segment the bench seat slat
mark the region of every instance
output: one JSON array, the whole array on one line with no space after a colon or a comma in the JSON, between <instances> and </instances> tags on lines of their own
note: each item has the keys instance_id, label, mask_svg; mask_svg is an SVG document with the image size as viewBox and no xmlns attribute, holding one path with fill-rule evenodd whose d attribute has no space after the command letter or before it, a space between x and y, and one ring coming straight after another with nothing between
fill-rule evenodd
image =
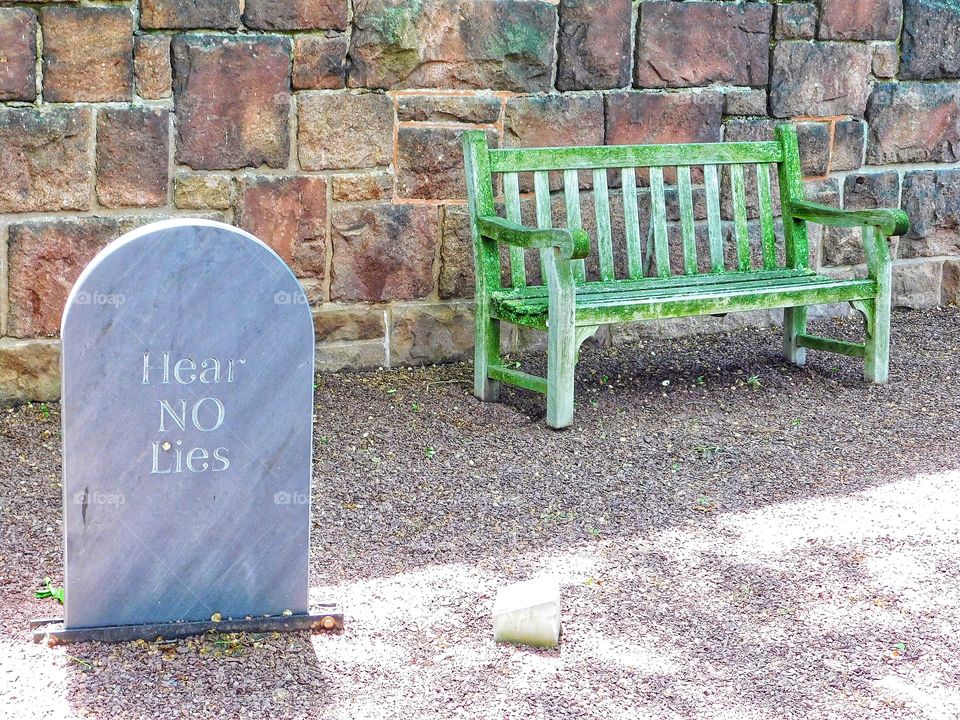
<instances>
[{"instance_id":1,"label":"bench seat slat","mask_svg":"<svg viewBox=\"0 0 960 720\"><path fill-rule=\"evenodd\" d=\"M752 163L775 163L783 161L783 150L779 143L772 141L760 142L702 143L675 145L605 146L553 148L531 148L493 149L489 151L491 173L506 172L552 170L668 166L699 164Z\"/></svg>"},{"instance_id":2,"label":"bench seat slat","mask_svg":"<svg viewBox=\"0 0 960 720\"><path fill-rule=\"evenodd\" d=\"M803 279L816 276L816 272L809 269L779 269L771 271L754 271L747 273L702 274L694 276L671 276L663 278L650 277L633 280L618 280L614 282L592 281L578 284L577 292L583 294L593 294L606 292L617 293L626 291L645 290L664 288L679 288L721 285L731 283L741 283L756 280ZM497 295L502 298L539 298L548 296L548 289L543 286L531 286L522 288L501 290Z\"/></svg>"},{"instance_id":3,"label":"bench seat slat","mask_svg":"<svg viewBox=\"0 0 960 720\"><path fill-rule=\"evenodd\" d=\"M617 293L576 294L576 325L584 325L629 322L640 320L780 307L838 302L874 297L876 292L876 282L869 279L841 280L815 275L801 278L723 283L711 286L627 290ZM501 292L492 296L494 315L506 320L536 327L546 327L547 298L520 298Z\"/></svg>"}]
</instances>

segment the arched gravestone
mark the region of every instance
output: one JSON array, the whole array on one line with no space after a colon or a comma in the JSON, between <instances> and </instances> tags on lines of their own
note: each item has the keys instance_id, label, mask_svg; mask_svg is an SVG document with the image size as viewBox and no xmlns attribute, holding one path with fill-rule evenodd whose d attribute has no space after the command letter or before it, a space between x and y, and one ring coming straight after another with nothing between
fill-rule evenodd
<instances>
[{"instance_id":1,"label":"arched gravestone","mask_svg":"<svg viewBox=\"0 0 960 720\"><path fill-rule=\"evenodd\" d=\"M220 223L194 220L155 223L123 236L103 250L81 274L68 300L62 323L63 422L65 517L65 640L73 629L177 623L209 625L213 616L227 623L248 618L308 618L308 557L310 510L314 335L309 305L293 273L270 248L246 232ZM120 632L105 639L121 639L138 635Z\"/></svg>"}]
</instances>

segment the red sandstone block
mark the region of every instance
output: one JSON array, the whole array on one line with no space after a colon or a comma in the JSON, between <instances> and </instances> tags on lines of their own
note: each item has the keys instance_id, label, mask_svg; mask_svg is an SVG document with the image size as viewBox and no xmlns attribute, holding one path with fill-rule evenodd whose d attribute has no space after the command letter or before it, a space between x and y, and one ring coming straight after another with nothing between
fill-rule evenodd
<instances>
[{"instance_id":1,"label":"red sandstone block","mask_svg":"<svg viewBox=\"0 0 960 720\"><path fill-rule=\"evenodd\" d=\"M41 12L41 22L43 37L43 99L52 102L97 102L130 100L133 87L133 17L128 8L76 7L44 7Z\"/></svg>"},{"instance_id":2,"label":"red sandstone block","mask_svg":"<svg viewBox=\"0 0 960 720\"><path fill-rule=\"evenodd\" d=\"M433 291L433 263L438 241L438 208L424 205L378 204L364 207L337 207L332 212L332 261L331 300L381 302L382 301L427 297Z\"/></svg>"},{"instance_id":3,"label":"red sandstone block","mask_svg":"<svg viewBox=\"0 0 960 720\"><path fill-rule=\"evenodd\" d=\"M325 277L325 246L327 210L327 180L321 177L281 177L260 176L241 178L238 205L238 225L267 243L301 277Z\"/></svg>"},{"instance_id":4,"label":"red sandstone block","mask_svg":"<svg viewBox=\"0 0 960 720\"><path fill-rule=\"evenodd\" d=\"M36 221L12 224L9 228L8 250L9 266L9 299L8 334L17 337L53 336L59 333L61 315L68 295L80 273L100 249L118 236L119 230L116 220L110 218L86 217L78 220Z\"/></svg>"},{"instance_id":5,"label":"red sandstone block","mask_svg":"<svg viewBox=\"0 0 960 720\"><path fill-rule=\"evenodd\" d=\"M178 132L177 161L196 169L231 169L266 165L277 168L288 166L290 152L289 121L290 97L290 62L291 44L289 38L276 36L230 37L207 35L180 35L173 40L174 96Z\"/></svg>"},{"instance_id":6,"label":"red sandstone block","mask_svg":"<svg viewBox=\"0 0 960 720\"><path fill-rule=\"evenodd\" d=\"M169 177L169 111L162 109L134 108L126 109L109 108L99 111L97 122L97 180L96 189L99 202L106 207L145 207L166 205Z\"/></svg>"},{"instance_id":7,"label":"red sandstone block","mask_svg":"<svg viewBox=\"0 0 960 720\"><path fill-rule=\"evenodd\" d=\"M641 4L637 41L637 56L635 68L635 85L642 88L687 87L707 85L718 82L747 86L761 86L767 84L769 69L769 49L772 9L768 4L738 3L649 1Z\"/></svg>"},{"instance_id":8,"label":"red sandstone block","mask_svg":"<svg viewBox=\"0 0 960 720\"><path fill-rule=\"evenodd\" d=\"M31 108L0 108L0 188L0 213L16 213L36 211L85 210L89 208L93 170L89 151L92 134L92 122L90 109L48 109L41 111Z\"/></svg>"},{"instance_id":9,"label":"red sandstone block","mask_svg":"<svg viewBox=\"0 0 960 720\"><path fill-rule=\"evenodd\" d=\"M0 101L23 101L32 102L36 96L37 18L33 10L22 8L0 8Z\"/></svg>"}]
</instances>

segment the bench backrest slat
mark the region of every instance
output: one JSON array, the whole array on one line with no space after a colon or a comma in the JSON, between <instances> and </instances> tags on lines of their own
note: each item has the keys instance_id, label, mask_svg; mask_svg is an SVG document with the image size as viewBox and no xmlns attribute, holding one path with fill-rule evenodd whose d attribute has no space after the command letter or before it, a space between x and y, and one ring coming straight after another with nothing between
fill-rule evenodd
<instances>
[{"instance_id":1,"label":"bench backrest slat","mask_svg":"<svg viewBox=\"0 0 960 720\"><path fill-rule=\"evenodd\" d=\"M648 277L696 276L702 273L755 272L807 268L806 224L789 217L790 197L803 197L795 128L778 126L775 141L644 146L488 149L482 133L468 131L470 152L483 152L483 160L469 165L486 173L483 178L467 178L471 188L485 183L491 196L500 176L506 218L530 226L586 229L591 239L590 257L574 262L575 281L632 282ZM510 273L500 281L521 289L532 284L525 250L509 248ZM539 279L533 283L546 283L544 257L541 253ZM783 227L773 213L784 207ZM779 199L769 174L776 171ZM478 251L489 254L491 246L483 245ZM485 267L493 268L493 258L488 258Z\"/></svg>"},{"instance_id":2,"label":"bench backrest slat","mask_svg":"<svg viewBox=\"0 0 960 720\"><path fill-rule=\"evenodd\" d=\"M737 269L742 272L750 269L750 250L747 219L747 215L743 166L739 164L731 164L730 169L731 185L734 210L734 230L736 242L737 258Z\"/></svg>"},{"instance_id":3,"label":"bench backrest slat","mask_svg":"<svg viewBox=\"0 0 960 720\"><path fill-rule=\"evenodd\" d=\"M574 169L564 170L564 195L567 217L567 227L574 229L583 229L579 193L579 172ZM584 281L586 276L584 259L574 261L574 271L575 279L580 282Z\"/></svg>"},{"instance_id":4,"label":"bench backrest slat","mask_svg":"<svg viewBox=\"0 0 960 720\"><path fill-rule=\"evenodd\" d=\"M776 248L776 238L773 218L772 197L770 181L770 164L756 164L758 207L758 213L760 217L761 231L761 246L764 270L771 270L777 267Z\"/></svg>"},{"instance_id":5,"label":"bench backrest slat","mask_svg":"<svg viewBox=\"0 0 960 720\"><path fill-rule=\"evenodd\" d=\"M606 171L601 169L595 169L592 174L596 228L596 245L598 250L600 279L606 281L613 280L615 276L608 189Z\"/></svg>"},{"instance_id":6,"label":"bench backrest slat","mask_svg":"<svg viewBox=\"0 0 960 720\"><path fill-rule=\"evenodd\" d=\"M512 172L503 174L506 217L513 222L522 224L518 173ZM513 287L526 287L526 276L524 260L524 249L516 247L510 247L509 251L512 283Z\"/></svg>"},{"instance_id":7,"label":"bench backrest slat","mask_svg":"<svg viewBox=\"0 0 960 720\"><path fill-rule=\"evenodd\" d=\"M636 174L634 168L621 168L621 185L624 209L625 236L627 251L628 275L630 279L638 279L643 277L644 271L638 211L638 202L636 182Z\"/></svg>"},{"instance_id":8,"label":"bench backrest slat","mask_svg":"<svg viewBox=\"0 0 960 720\"><path fill-rule=\"evenodd\" d=\"M722 239L720 204L719 178L716 165L707 165L704 169L706 198L707 204L709 244L711 261L711 271L715 273L722 273L724 269L724 261Z\"/></svg>"},{"instance_id":9,"label":"bench backrest slat","mask_svg":"<svg viewBox=\"0 0 960 720\"><path fill-rule=\"evenodd\" d=\"M547 171L535 171L534 176L534 182L536 217L536 224L538 228L544 229L553 227L549 175ZM542 282L546 285L546 269L550 265L544 256L547 250L540 250L540 275Z\"/></svg>"},{"instance_id":10,"label":"bench backrest slat","mask_svg":"<svg viewBox=\"0 0 960 720\"><path fill-rule=\"evenodd\" d=\"M682 240L684 263L684 274L691 275L697 273L698 269L697 251L695 237L693 201L690 169L689 166L678 166L677 171L677 186L680 214Z\"/></svg>"},{"instance_id":11,"label":"bench backrest slat","mask_svg":"<svg viewBox=\"0 0 960 720\"><path fill-rule=\"evenodd\" d=\"M654 264L657 277L666 277L670 275L670 259L667 241L666 210L663 171L662 167L649 167L651 209L654 243Z\"/></svg>"}]
</instances>

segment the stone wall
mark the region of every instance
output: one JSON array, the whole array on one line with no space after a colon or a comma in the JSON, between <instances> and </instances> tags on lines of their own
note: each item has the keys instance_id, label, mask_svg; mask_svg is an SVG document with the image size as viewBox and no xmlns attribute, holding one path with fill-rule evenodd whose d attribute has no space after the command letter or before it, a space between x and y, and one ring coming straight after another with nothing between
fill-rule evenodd
<instances>
[{"instance_id":1,"label":"stone wall","mask_svg":"<svg viewBox=\"0 0 960 720\"><path fill-rule=\"evenodd\" d=\"M263 238L295 269L315 306L319 366L324 369L414 364L466 357L471 347L472 258L466 232L459 132L480 127L502 146L767 138L778 118L798 120L810 197L852 208L901 204L913 219L913 229L896 244L896 302L913 308L957 300L960 274L960 6L948 0L835 0L778 4L609 0L270 0L146 0L96 4L0 1L0 401L57 397L57 329L66 295L81 269L100 248L126 230L163 217L193 215L234 222ZM863 262L857 242L848 232L826 232L815 245L815 262L842 275Z\"/></svg>"}]
</instances>

